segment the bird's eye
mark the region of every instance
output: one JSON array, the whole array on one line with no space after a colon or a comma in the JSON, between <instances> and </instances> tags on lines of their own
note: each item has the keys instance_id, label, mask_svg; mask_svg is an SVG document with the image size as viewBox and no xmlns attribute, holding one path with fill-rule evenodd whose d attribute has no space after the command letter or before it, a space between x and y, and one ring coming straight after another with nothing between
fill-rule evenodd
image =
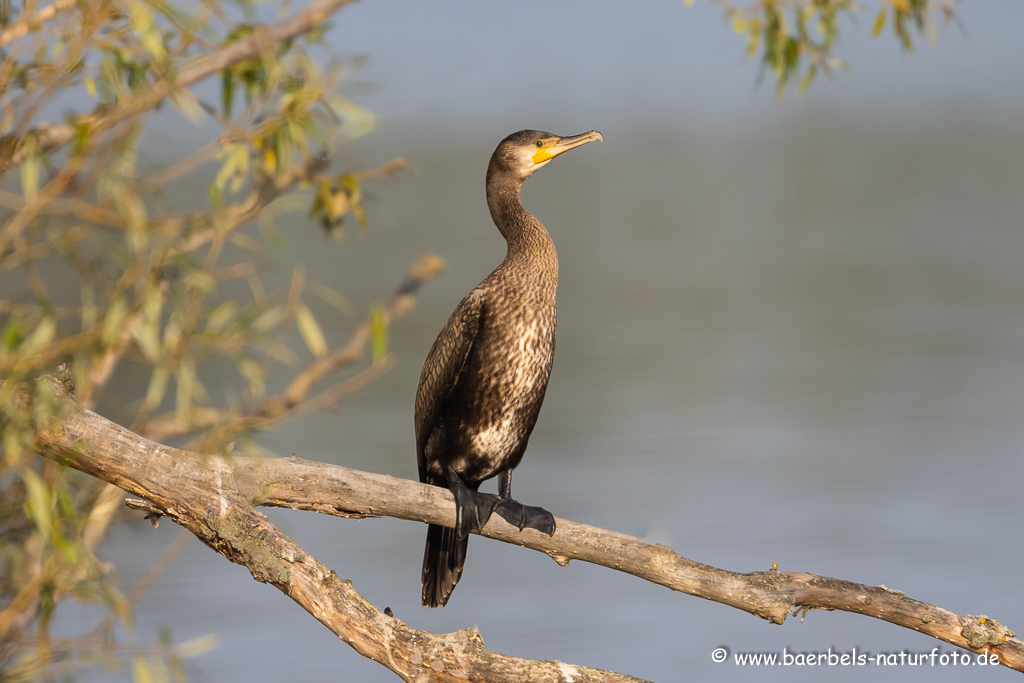
<instances>
[{"instance_id":1,"label":"bird's eye","mask_svg":"<svg viewBox=\"0 0 1024 683\"><path fill-rule=\"evenodd\" d=\"M542 140L539 140L535 143L538 148L539 148L543 147L543 143L544 144Z\"/></svg>"}]
</instances>

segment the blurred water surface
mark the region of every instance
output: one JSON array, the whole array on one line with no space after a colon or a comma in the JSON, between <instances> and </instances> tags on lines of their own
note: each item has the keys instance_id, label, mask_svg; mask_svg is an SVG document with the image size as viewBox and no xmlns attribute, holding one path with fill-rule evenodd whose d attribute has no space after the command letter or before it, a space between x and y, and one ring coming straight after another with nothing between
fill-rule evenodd
<instances>
[{"instance_id":1,"label":"blurred water surface","mask_svg":"<svg viewBox=\"0 0 1024 683\"><path fill-rule=\"evenodd\" d=\"M683 556L738 572L780 567L884 585L960 613L986 614L1024 630L1019 519L1024 508L1024 100L1022 87L1024 4L1008 0L958 4L963 27L940 29L937 45L912 58L844 22L841 52L853 69L812 87L805 99L773 103L770 84L755 88L757 63L741 59L743 44L711 4L591 2L435 3L356 3L337 16L326 42L333 55L370 54L370 64L354 73L370 85L347 92L383 116L380 129L342 152L344 166L365 168L406 153L414 166L396 182L373 183L368 231L350 230L340 248L300 216L282 226L292 250L262 265L265 278L285 283L295 263L347 295L359 315L386 297L424 251L444 256L450 268L421 292L416 309L390 330L397 368L329 414L308 417L262 436L260 444L276 452L415 479L412 403L422 359L451 309L500 261L505 249L484 204L483 175L491 149L507 133L529 126L569 135L597 127L606 138L559 159L528 182L523 201L553 233L561 261L558 350L547 401L514 486L516 498L568 518L667 543ZM937 642L891 625L850 614L815 612L777 628L746 614L579 562L560 568L544 555L474 537L465 573L449 607L432 611L418 606L424 525L388 519L349 521L307 513L267 512L286 532L375 603L415 627L442 633L477 625L490 650L611 669L661 682L723 678L749 681L974 680L980 672L956 667L743 668L711 662L711 649L725 645L732 652L931 652ZM194 660L198 681L395 681L387 670L358 656L284 596L194 541L137 607L134 637L149 643L166 627L177 642L216 632L221 647ZM118 566L125 590L140 578L178 531L140 522L116 527L100 553ZM150 162L162 163L196 133L153 125ZM58 629L70 636L92 629L101 611L61 612ZM357 323L324 306L316 309L328 334L341 341ZM198 179L167 201L177 209L206 194ZM97 669L82 676L85 681L130 680L130 672ZM146 380L125 370L122 387L138 389ZM1012 671L986 669L981 676L1010 681ZM106 413L118 418L116 387ZM204 376L212 394L226 383Z\"/></svg>"},{"instance_id":2,"label":"blurred water surface","mask_svg":"<svg viewBox=\"0 0 1024 683\"><path fill-rule=\"evenodd\" d=\"M523 202L550 228L561 259L558 348L551 388L513 492L564 517L668 543L683 556L735 571L765 570L771 565L888 586L963 614L988 614L1022 629L1024 600L1019 584L1024 392L1024 116L996 116L951 106L921 124L817 109L748 133L725 128L627 124L603 130L606 141L568 154L527 182ZM443 633L476 624L491 650L606 668L660 681L719 676L747 680L963 680L963 668L741 668L711 662L711 649L724 645L732 651L931 651L936 642L894 626L847 614L816 612L778 628L739 612L579 562L562 569L541 554L474 537L465 574L448 608L432 611L418 606L423 525L389 519L354 521L270 510L272 520L373 602L415 627ZM261 443L277 452L415 479L412 400L422 359L451 308L502 258L505 249L483 202L483 173L491 148L507 131L460 131L441 127L405 137L384 130L366 139L366 154L409 153L417 168L398 182L376 185L369 230L337 247L301 221L287 227L293 250L284 258L349 295L357 311L385 298L417 255L431 250L448 260L449 271L422 291L417 308L391 330L396 369L343 404L339 414L308 417L267 434ZM283 596L195 542L137 608L137 634L148 639L167 626L178 641L215 631L222 646L194 661L208 680L395 680L384 668L361 658ZM140 523L115 528L102 554L119 565L124 587L136 581L178 530ZM343 339L353 323L321 310L330 335ZM96 671L84 680L125 679L127 672ZM96 613L69 618L69 630L92 623ZM983 675L1010 680L1011 671L985 671Z\"/></svg>"}]
</instances>

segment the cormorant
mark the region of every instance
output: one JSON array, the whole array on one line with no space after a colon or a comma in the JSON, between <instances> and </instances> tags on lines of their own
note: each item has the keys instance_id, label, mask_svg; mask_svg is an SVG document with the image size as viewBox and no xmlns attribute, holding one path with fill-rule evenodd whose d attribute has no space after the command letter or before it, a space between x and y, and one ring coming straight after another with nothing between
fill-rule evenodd
<instances>
[{"instance_id":1,"label":"cormorant","mask_svg":"<svg viewBox=\"0 0 1024 683\"><path fill-rule=\"evenodd\" d=\"M521 530L527 526L552 535L556 527L552 513L538 507L525 506L510 498L512 470L520 463L541 407L551 371L555 342L558 265L555 247L543 224L521 206L520 192L523 182L557 155L591 141L604 139L598 131L562 138L546 132L523 130L506 137L492 154L486 174L486 196L492 219L507 242L507 255L500 265L459 303L430 349L420 377L415 406L416 442L420 482L448 488L455 497L457 516L455 529L429 524L422 568L422 603L431 607L444 606L462 575L470 532L481 530L494 511ZM498 475L499 496L477 492L481 482Z\"/></svg>"}]
</instances>

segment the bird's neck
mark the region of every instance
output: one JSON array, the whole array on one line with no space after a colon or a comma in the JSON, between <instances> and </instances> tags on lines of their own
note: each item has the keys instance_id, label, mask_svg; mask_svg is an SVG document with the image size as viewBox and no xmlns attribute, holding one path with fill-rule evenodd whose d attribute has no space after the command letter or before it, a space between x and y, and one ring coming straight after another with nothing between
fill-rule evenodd
<instances>
[{"instance_id":1,"label":"bird's neck","mask_svg":"<svg viewBox=\"0 0 1024 683\"><path fill-rule=\"evenodd\" d=\"M508 247L507 261L516 261L523 259L536 267L553 270L557 278L557 256L553 242L543 224L523 207L520 195L521 183L508 179L493 178L488 178L487 191L487 199L492 219L506 240Z\"/></svg>"}]
</instances>

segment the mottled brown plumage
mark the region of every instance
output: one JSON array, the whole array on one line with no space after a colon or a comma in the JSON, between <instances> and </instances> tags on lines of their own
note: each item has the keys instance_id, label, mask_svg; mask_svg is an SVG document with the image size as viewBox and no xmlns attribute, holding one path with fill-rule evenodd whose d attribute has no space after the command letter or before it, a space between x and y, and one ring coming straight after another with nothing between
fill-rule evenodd
<instances>
[{"instance_id":1,"label":"mottled brown plumage","mask_svg":"<svg viewBox=\"0 0 1024 683\"><path fill-rule=\"evenodd\" d=\"M487 171L487 199L493 221L507 241L508 252L501 264L460 302L435 341L424 364L416 397L415 414L419 480L449 489L455 494L458 520L455 529L429 525L422 572L423 604L434 607L446 604L462 574L470 531L480 531L493 510L522 529L527 526L553 534L554 518L544 509L523 506L510 498L511 472L521 461L544 399L554 357L558 264L555 246L543 225L523 208L520 199L521 184L536 170L564 151L602 137L596 131L566 138L527 129L506 137L493 152ZM478 493L481 482L499 475L499 496Z\"/></svg>"}]
</instances>

